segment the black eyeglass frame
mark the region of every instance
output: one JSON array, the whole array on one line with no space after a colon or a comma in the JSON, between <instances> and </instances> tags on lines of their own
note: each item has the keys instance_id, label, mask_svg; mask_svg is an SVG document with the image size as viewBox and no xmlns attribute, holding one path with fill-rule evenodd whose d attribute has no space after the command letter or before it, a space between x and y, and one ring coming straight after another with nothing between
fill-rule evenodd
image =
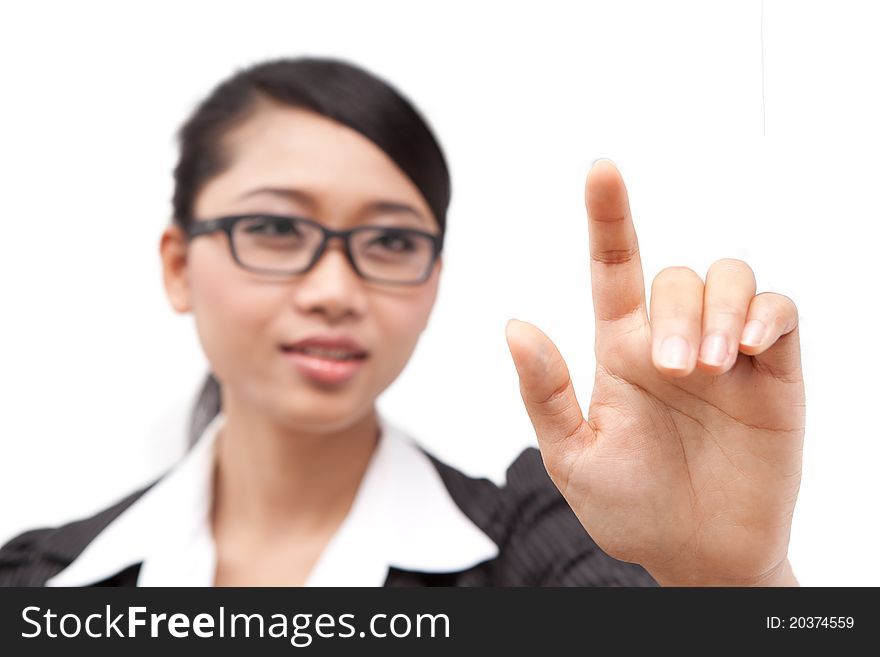
<instances>
[{"instance_id":1,"label":"black eyeglass frame","mask_svg":"<svg viewBox=\"0 0 880 657\"><path fill-rule=\"evenodd\" d=\"M442 249L442 237L422 230L406 227L368 225L346 230L335 230L328 228L317 222L306 218L293 215L280 215L264 213L251 213L226 216L205 220L193 220L185 231L189 239L219 231L226 233L230 250L236 263L245 270L268 275L283 276L292 276L305 273L312 269L324 253L330 240L338 236L343 240L346 257L357 275L366 280L391 285L416 285L424 283L430 276ZM236 251L233 235L234 226L240 221L258 218L292 220L305 223L322 231L322 240L309 263L303 268L295 271L283 272L250 266L243 262ZM377 230L381 229L424 236L429 239L432 246L433 254L428 267L422 277L414 281L396 281L368 276L357 267L351 248L351 236L360 232Z\"/></svg>"}]
</instances>

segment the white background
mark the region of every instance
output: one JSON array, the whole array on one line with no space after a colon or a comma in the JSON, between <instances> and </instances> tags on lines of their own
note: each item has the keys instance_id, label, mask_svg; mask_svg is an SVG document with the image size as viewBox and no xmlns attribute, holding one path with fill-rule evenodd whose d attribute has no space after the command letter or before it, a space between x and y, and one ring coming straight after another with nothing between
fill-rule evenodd
<instances>
[{"instance_id":1,"label":"white background","mask_svg":"<svg viewBox=\"0 0 880 657\"><path fill-rule=\"evenodd\" d=\"M206 369L190 316L177 316L166 303L160 277L157 240L170 215L176 128L212 86L238 68L271 57L307 54L345 57L394 83L426 114L446 152L454 179L444 272L431 323L403 374L380 399L380 408L440 457L473 474L502 479L506 465L534 439L503 334L508 317L528 320L543 328L563 351L584 409L589 403L594 368L592 316L583 181L594 158L614 158L628 183L647 284L666 266L688 265L702 275L718 257L744 258L756 272L759 290L786 293L798 304L808 406L803 480L789 552L797 576L806 585L880 585L878 383L877 253L880 215L880 97L878 91L880 12L875 2L772 0L761 0L718 2L211 2L178 3L4 3L0 20L0 177L0 280L3 284L0 340L0 542L24 529L78 518L102 508L162 472L184 449L184 418Z\"/></svg>"}]
</instances>

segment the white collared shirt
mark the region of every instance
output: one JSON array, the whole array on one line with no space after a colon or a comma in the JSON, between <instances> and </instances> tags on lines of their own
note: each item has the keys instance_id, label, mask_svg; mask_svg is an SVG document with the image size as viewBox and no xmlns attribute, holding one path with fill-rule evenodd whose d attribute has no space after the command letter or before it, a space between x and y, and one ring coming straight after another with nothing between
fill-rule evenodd
<instances>
[{"instance_id":1,"label":"white collared shirt","mask_svg":"<svg viewBox=\"0 0 880 657\"><path fill-rule=\"evenodd\" d=\"M422 572L455 572L498 556L498 546L460 510L449 493L432 462L410 437L379 413L380 438L357 491L351 509L327 545L306 580L305 586L383 586L390 566ZM210 520L216 438L226 419L222 414L213 419L187 454L164 476L98 534L72 563L47 581L46 586L83 586L99 582L134 564L141 563L137 586L214 586L216 555Z\"/></svg>"}]
</instances>

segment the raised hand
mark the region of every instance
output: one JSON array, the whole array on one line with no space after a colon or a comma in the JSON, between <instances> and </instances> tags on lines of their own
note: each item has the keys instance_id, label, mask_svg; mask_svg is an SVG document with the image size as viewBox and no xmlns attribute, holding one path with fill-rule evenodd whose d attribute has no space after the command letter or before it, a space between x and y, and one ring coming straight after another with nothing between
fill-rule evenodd
<instances>
[{"instance_id":1,"label":"raised hand","mask_svg":"<svg viewBox=\"0 0 880 657\"><path fill-rule=\"evenodd\" d=\"M796 585L787 557L791 522L800 483L805 416L805 394L801 368L796 305L787 297L773 293L756 294L756 280L748 264L728 258L713 263L704 280L690 268L670 267L659 273L652 284L649 319L637 238L623 181L612 162L600 159L587 175L585 196L589 222L592 294L595 316L596 372L588 416L582 415L565 362L552 341L533 325L511 319L505 333L519 378L522 397L535 430L547 471L597 545L614 558L643 565L661 585Z\"/></svg>"}]
</instances>

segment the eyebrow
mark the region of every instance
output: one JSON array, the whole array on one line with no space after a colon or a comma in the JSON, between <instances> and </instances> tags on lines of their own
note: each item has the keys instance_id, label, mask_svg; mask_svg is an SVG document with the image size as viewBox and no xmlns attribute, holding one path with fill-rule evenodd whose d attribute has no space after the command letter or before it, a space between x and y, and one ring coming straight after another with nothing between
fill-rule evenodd
<instances>
[{"instance_id":1,"label":"eyebrow","mask_svg":"<svg viewBox=\"0 0 880 657\"><path fill-rule=\"evenodd\" d=\"M411 205L397 201L383 200L370 202L366 207L366 213L371 214L406 214L414 217L426 225L430 223L424 215ZM243 199L259 194L268 194L300 202L313 209L317 204L313 196L301 190L292 188L262 187L247 192L238 198Z\"/></svg>"}]
</instances>

